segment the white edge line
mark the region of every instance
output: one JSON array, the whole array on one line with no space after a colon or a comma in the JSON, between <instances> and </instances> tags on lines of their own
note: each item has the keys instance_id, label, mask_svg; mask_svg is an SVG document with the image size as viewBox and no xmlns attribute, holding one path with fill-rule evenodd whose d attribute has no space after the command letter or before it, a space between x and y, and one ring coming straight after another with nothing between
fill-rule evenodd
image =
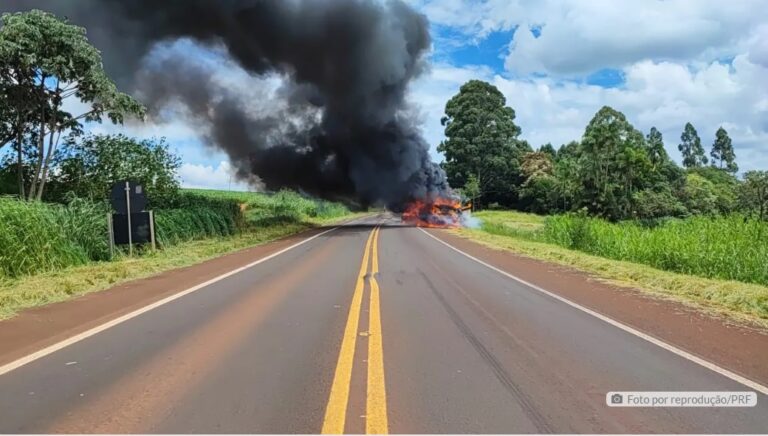
<instances>
[{"instance_id":1,"label":"white edge line","mask_svg":"<svg viewBox=\"0 0 768 436\"><path fill-rule=\"evenodd\" d=\"M768 396L768 387L739 375L683 350L604 315L542 288L485 262L457 248L424 230L419 228L425 234L455 251L503 275L557 300L597 318L609 324L655 345L710 370L750 388Z\"/></svg>"},{"instance_id":2,"label":"white edge line","mask_svg":"<svg viewBox=\"0 0 768 436\"><path fill-rule=\"evenodd\" d=\"M339 228L339 225L298 242L269 255L220 275L194 286L140 308L56 343L4 365L0 366L0 376L25 365L108 329L189 294L271 259ZM354 220L344 224L350 223L358 220Z\"/></svg>"}]
</instances>

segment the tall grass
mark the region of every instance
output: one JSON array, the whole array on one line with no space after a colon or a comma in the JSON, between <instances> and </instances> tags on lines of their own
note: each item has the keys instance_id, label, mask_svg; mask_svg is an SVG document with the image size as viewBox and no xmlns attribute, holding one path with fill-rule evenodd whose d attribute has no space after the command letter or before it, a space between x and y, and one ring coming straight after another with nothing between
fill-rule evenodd
<instances>
[{"instance_id":1,"label":"tall grass","mask_svg":"<svg viewBox=\"0 0 768 436\"><path fill-rule=\"evenodd\" d=\"M282 190L274 194L229 191L207 190L185 190L188 195L197 196L226 201L234 201L240 204L244 214L246 225L258 226L288 223L304 222L310 220L322 220L343 217L351 212L344 204L311 198L310 198L289 190Z\"/></svg>"},{"instance_id":2,"label":"tall grass","mask_svg":"<svg viewBox=\"0 0 768 436\"><path fill-rule=\"evenodd\" d=\"M709 217L696 216L684 219L667 219L653 222L629 221L614 223L599 219L574 214L544 217L516 212L482 212L477 215L483 220L482 229L488 233L534 241L552 243L568 248L611 259L641 263L660 269L692 275L768 285L768 223L749 220L740 215Z\"/></svg>"},{"instance_id":3,"label":"tall grass","mask_svg":"<svg viewBox=\"0 0 768 436\"><path fill-rule=\"evenodd\" d=\"M12 278L39 272L56 270L93 261L108 260L110 256L106 215L110 208L106 203L95 203L75 198L67 205L20 201L10 198L0 198L0 277ZM290 191L282 191L273 195L250 193L229 193L222 191L186 190L155 210L156 237L161 248L184 242L214 237L228 236L253 229L262 230L266 227L301 223L344 216L350 211L341 204L307 198Z\"/></svg>"},{"instance_id":4,"label":"tall grass","mask_svg":"<svg viewBox=\"0 0 768 436\"><path fill-rule=\"evenodd\" d=\"M0 275L10 277L58 269L69 266L83 264L92 260L103 260L109 258L109 249L107 235L106 206L77 199L68 205L55 205L36 202L24 202L9 198L0 198Z\"/></svg>"},{"instance_id":5,"label":"tall grass","mask_svg":"<svg viewBox=\"0 0 768 436\"><path fill-rule=\"evenodd\" d=\"M749 221L738 215L722 217L696 217L666 220L655 226L649 227L636 222L610 223L599 219L568 215L548 217L542 235L544 240L569 248L608 258L642 263L661 269L699 276L763 284L768 284L768 223Z\"/></svg>"}]
</instances>

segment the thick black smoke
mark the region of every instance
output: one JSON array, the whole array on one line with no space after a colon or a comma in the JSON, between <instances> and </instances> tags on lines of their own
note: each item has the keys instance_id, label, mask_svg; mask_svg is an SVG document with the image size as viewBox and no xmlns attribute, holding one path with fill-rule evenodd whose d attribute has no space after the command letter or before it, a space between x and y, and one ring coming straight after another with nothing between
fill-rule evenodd
<instances>
[{"instance_id":1,"label":"thick black smoke","mask_svg":"<svg viewBox=\"0 0 768 436\"><path fill-rule=\"evenodd\" d=\"M130 86L158 116L169 107L181 108L208 140L227 153L241 178L252 180L254 173L268 189L290 187L328 198L342 198L397 207L410 200L449 192L443 172L429 158L428 148L405 103L406 87L425 67L424 55L430 43L426 19L400 1L352 0L116 0L4 1L0 8L7 10L46 9L87 28L90 40L103 52L105 67L121 86ZM262 93L263 98L217 79L216 71L218 63L234 62L253 77L281 77L279 89ZM210 48L212 62L201 61L200 57L185 55L183 50L158 50L177 39L189 39ZM146 56L153 50L161 55Z\"/></svg>"}]
</instances>

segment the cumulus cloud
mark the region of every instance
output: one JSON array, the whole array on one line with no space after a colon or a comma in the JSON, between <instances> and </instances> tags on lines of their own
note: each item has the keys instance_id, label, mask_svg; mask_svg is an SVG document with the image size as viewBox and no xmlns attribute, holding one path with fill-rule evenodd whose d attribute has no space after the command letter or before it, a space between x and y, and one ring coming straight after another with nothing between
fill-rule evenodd
<instances>
[{"instance_id":1,"label":"cumulus cloud","mask_svg":"<svg viewBox=\"0 0 768 436\"><path fill-rule=\"evenodd\" d=\"M485 0L425 0L416 3L432 22L462 30L473 39L483 37L493 31L517 28L505 63L507 70L522 74L535 72L553 75L571 76L587 73L608 67L622 67L644 59L680 61L696 59L706 61L716 58L733 56L744 52L744 47L753 39L758 39L759 28L768 20L768 9L763 1L755 0L728 2L716 0L677 0L659 1L607 0L584 1ZM537 38L529 29L534 27L541 30Z\"/></svg>"}]
</instances>

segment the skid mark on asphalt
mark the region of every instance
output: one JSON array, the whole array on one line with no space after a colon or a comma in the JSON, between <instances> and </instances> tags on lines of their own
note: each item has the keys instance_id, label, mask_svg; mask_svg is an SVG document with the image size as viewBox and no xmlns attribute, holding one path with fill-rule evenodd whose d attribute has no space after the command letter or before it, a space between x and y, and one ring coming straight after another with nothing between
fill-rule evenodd
<instances>
[{"instance_id":1,"label":"skid mark on asphalt","mask_svg":"<svg viewBox=\"0 0 768 436\"><path fill-rule=\"evenodd\" d=\"M545 418L536 408L529 397L521 390L506 371L501 363L495 357L472 332L470 328L466 325L459 315L450 305L444 297L437 289L427 275L421 269L417 269L419 273L449 317L465 338L472 346L489 366L496 377L504 387L515 399L540 433L553 433L553 430Z\"/></svg>"}]
</instances>

